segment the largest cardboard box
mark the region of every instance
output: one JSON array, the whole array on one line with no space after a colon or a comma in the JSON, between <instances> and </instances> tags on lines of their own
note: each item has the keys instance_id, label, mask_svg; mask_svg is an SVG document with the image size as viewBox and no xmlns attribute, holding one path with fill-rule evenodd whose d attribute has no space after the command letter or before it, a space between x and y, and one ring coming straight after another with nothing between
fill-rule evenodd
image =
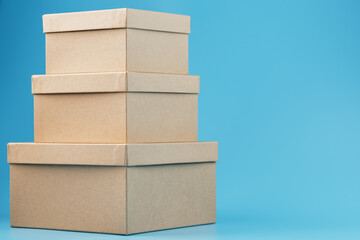
<instances>
[{"instance_id":1,"label":"largest cardboard box","mask_svg":"<svg viewBox=\"0 0 360 240\"><path fill-rule=\"evenodd\" d=\"M215 163L217 159L217 142L198 142L193 143L131 144L49 144L27 143L8 143L8 161L10 165L10 204L11 226L98 232L121 234L128 234L193 225L211 223L216 222L215 171Z\"/></svg>"},{"instance_id":2,"label":"largest cardboard box","mask_svg":"<svg viewBox=\"0 0 360 240\"><path fill-rule=\"evenodd\" d=\"M153 142L186 142L197 141L197 94L199 90L199 76L139 73L125 72L121 73L102 73L80 74L48 75L32 76L32 89L34 96L34 128L35 142L90 143L130 143Z\"/></svg>"},{"instance_id":3,"label":"largest cardboard box","mask_svg":"<svg viewBox=\"0 0 360 240\"><path fill-rule=\"evenodd\" d=\"M181 15L130 9L115 9L109 10L43 15L43 21L44 31L46 35L46 74L72 73L125 71L148 72L183 74L188 74L188 35L190 31L190 17Z\"/></svg>"}]
</instances>

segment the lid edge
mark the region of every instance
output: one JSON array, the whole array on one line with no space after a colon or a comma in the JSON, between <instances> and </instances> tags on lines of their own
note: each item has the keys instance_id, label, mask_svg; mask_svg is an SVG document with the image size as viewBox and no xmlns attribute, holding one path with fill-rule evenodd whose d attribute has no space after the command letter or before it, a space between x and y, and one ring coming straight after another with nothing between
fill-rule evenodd
<instances>
[{"instance_id":1,"label":"lid edge","mask_svg":"<svg viewBox=\"0 0 360 240\"><path fill-rule=\"evenodd\" d=\"M124 72L112 72L108 73L98 73L76 74L41 75L32 75L32 92L34 95L47 94L86 93L126 92L127 93L141 92L154 93L174 93L195 94L199 94L199 76L193 75L156 74L152 73Z\"/></svg>"},{"instance_id":2,"label":"lid edge","mask_svg":"<svg viewBox=\"0 0 360 240\"><path fill-rule=\"evenodd\" d=\"M74 12L63 13L45 14L42 16L43 22L43 31L45 34L54 33L96 30L119 29L137 29L158 31L178 33L189 34L190 32L190 16L177 14L159 12L125 8L118 9L112 9L92 11Z\"/></svg>"},{"instance_id":3,"label":"lid edge","mask_svg":"<svg viewBox=\"0 0 360 240\"><path fill-rule=\"evenodd\" d=\"M45 165L69 165L92 166L120 166L127 167L178 164L217 162L218 158L218 151L217 142L189 142L185 143L159 143L137 144L77 144L55 143L9 143L7 147L8 149L8 164L14 164Z\"/></svg>"}]
</instances>

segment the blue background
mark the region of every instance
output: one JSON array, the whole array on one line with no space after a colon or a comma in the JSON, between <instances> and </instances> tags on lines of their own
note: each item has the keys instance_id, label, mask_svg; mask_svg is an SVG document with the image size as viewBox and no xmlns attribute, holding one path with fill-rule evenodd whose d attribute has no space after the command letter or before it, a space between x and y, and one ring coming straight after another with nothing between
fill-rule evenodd
<instances>
[{"instance_id":1,"label":"blue background","mask_svg":"<svg viewBox=\"0 0 360 240\"><path fill-rule=\"evenodd\" d=\"M199 97L199 141L214 140L219 141L219 161L217 167L217 224L135 235L129 238L197 238L218 239L222 238L251 239L360 239L360 25L360 1L343 0L261 1L196 1L192 0L110 1L67 0L63 1L20 1L0 0L0 104L0 234L13 239L84 238L121 238L120 236L44 230L9 229L9 167L6 161L6 144L10 142L33 141L33 101L31 93L31 74L45 74L45 40L42 31L42 14L128 7L133 8L191 15L192 21L190 39L190 74L201 76L201 91Z\"/></svg>"}]
</instances>

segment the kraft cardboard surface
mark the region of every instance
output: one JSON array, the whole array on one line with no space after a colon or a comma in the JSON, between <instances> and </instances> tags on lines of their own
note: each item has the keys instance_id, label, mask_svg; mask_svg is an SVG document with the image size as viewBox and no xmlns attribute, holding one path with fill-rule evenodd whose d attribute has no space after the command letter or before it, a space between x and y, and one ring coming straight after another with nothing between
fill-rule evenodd
<instances>
[{"instance_id":1,"label":"kraft cardboard surface","mask_svg":"<svg viewBox=\"0 0 360 240\"><path fill-rule=\"evenodd\" d=\"M43 15L43 24L46 41L46 75L32 76L32 91L34 95L34 128L35 143L8 143L8 162L10 166L10 226L122 234L129 234L216 222L216 162L218 158L218 146L216 142L197 142L197 116L199 85L199 76L188 76L188 35L190 31L190 17L179 15L131 9L115 9L98 11Z\"/></svg>"},{"instance_id":2,"label":"kraft cardboard surface","mask_svg":"<svg viewBox=\"0 0 360 240\"><path fill-rule=\"evenodd\" d=\"M213 142L197 143L139 144L118 145L96 144L57 144L13 143L8 145L8 161L10 165L10 204L11 226L97 232L121 234L128 234L201 224L212 223L216 221L216 206L215 163L217 159L217 143Z\"/></svg>"},{"instance_id":3,"label":"kraft cardboard surface","mask_svg":"<svg viewBox=\"0 0 360 240\"><path fill-rule=\"evenodd\" d=\"M126 234L126 168L120 167L65 166L37 165L24 165L10 164L10 225L14 227L24 227L53 229L96 232Z\"/></svg>"},{"instance_id":4,"label":"kraft cardboard surface","mask_svg":"<svg viewBox=\"0 0 360 240\"><path fill-rule=\"evenodd\" d=\"M198 105L197 94L199 90L199 76L139 73L127 72L115 73L70 74L33 76L32 81L32 88L34 95L34 118L35 142L86 143L134 143L157 142L178 142L197 141L197 109Z\"/></svg>"},{"instance_id":5,"label":"kraft cardboard surface","mask_svg":"<svg viewBox=\"0 0 360 240\"><path fill-rule=\"evenodd\" d=\"M61 165L38 165L10 164L10 224L14 227L26 227L123 234L128 234L202 224L212 223L216 222L216 206L215 163L193 163L183 164L131 167L81 166Z\"/></svg>"},{"instance_id":6,"label":"kraft cardboard surface","mask_svg":"<svg viewBox=\"0 0 360 240\"><path fill-rule=\"evenodd\" d=\"M83 143L135 143L158 142L178 142L197 141L197 111L198 107L197 94L153 93L91 93L87 94L50 94L34 95L34 136L35 142Z\"/></svg>"},{"instance_id":7,"label":"kraft cardboard surface","mask_svg":"<svg viewBox=\"0 0 360 240\"><path fill-rule=\"evenodd\" d=\"M108 29L106 30L80 31L74 32L59 32L46 34L46 74L53 74L84 73L95 72L117 72L128 71L157 73L188 74L188 35L186 34L143 30L137 29Z\"/></svg>"},{"instance_id":8,"label":"kraft cardboard surface","mask_svg":"<svg viewBox=\"0 0 360 240\"><path fill-rule=\"evenodd\" d=\"M117 9L94 11L51 14L43 15L43 29L44 33L89 30L123 28L128 28L143 29L161 31L186 33L190 33L190 16L141 10L125 8L121 9Z\"/></svg>"},{"instance_id":9,"label":"kraft cardboard surface","mask_svg":"<svg viewBox=\"0 0 360 240\"><path fill-rule=\"evenodd\" d=\"M143 30L127 29L127 60L126 71L145 72L169 73L178 74L188 74L188 35L186 34L150 31Z\"/></svg>"},{"instance_id":10,"label":"kraft cardboard surface","mask_svg":"<svg viewBox=\"0 0 360 240\"><path fill-rule=\"evenodd\" d=\"M199 93L199 76L184 75L164 74L143 73L129 72L114 72L110 73L98 73L76 74L38 75L32 76L32 94L39 94L66 93L84 93L119 92L152 92L175 93Z\"/></svg>"},{"instance_id":11,"label":"kraft cardboard surface","mask_svg":"<svg viewBox=\"0 0 360 240\"><path fill-rule=\"evenodd\" d=\"M126 119L127 115L126 102L126 93L101 93L97 94L63 94L41 95L34 95L34 142L86 143L126 143L127 136L126 127Z\"/></svg>"},{"instance_id":12,"label":"kraft cardboard surface","mask_svg":"<svg viewBox=\"0 0 360 240\"><path fill-rule=\"evenodd\" d=\"M127 233L129 234L185 226L212 223L216 222L216 196L215 163L199 163L197 164L185 164L127 168L127 177L128 181L127 188Z\"/></svg>"},{"instance_id":13,"label":"kraft cardboard surface","mask_svg":"<svg viewBox=\"0 0 360 240\"><path fill-rule=\"evenodd\" d=\"M217 142L191 142L187 143L164 143L142 144L71 144L49 143L8 143L8 163L13 164L38 164L61 165L77 165L130 166L156 165L167 164L191 163L202 162L216 162L218 159L218 147Z\"/></svg>"},{"instance_id":14,"label":"kraft cardboard surface","mask_svg":"<svg viewBox=\"0 0 360 240\"><path fill-rule=\"evenodd\" d=\"M56 33L46 34L46 74L76 73L95 72L107 72L126 71L126 29L115 29L113 30L85 31L75 32Z\"/></svg>"},{"instance_id":15,"label":"kraft cardboard surface","mask_svg":"<svg viewBox=\"0 0 360 240\"><path fill-rule=\"evenodd\" d=\"M180 142L197 141L198 133L198 98L197 94L172 94L164 93L160 94L152 93L127 93L127 118L126 122L127 128L127 137L126 141L129 143L154 142Z\"/></svg>"}]
</instances>

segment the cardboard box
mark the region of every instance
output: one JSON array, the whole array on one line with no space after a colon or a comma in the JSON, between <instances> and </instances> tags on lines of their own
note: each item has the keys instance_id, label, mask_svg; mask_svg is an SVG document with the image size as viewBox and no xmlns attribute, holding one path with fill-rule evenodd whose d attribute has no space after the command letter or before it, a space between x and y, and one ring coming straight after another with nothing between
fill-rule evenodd
<instances>
[{"instance_id":1,"label":"cardboard box","mask_svg":"<svg viewBox=\"0 0 360 240\"><path fill-rule=\"evenodd\" d=\"M96 232L120 234L128 234L194 225L212 223L216 222L216 208L215 165L217 158L217 142L197 142L193 143L128 144L50 144L28 143L8 143L8 161L10 165L10 204L11 226Z\"/></svg>"},{"instance_id":2,"label":"cardboard box","mask_svg":"<svg viewBox=\"0 0 360 240\"><path fill-rule=\"evenodd\" d=\"M115 9L109 10L43 15L43 28L46 35L46 74L97 72L113 72L126 71L183 74L188 74L188 35L190 31L190 16L155 12L131 9Z\"/></svg>"},{"instance_id":3,"label":"cardboard box","mask_svg":"<svg viewBox=\"0 0 360 240\"><path fill-rule=\"evenodd\" d=\"M199 91L199 77L186 75L152 74L124 72L120 73L101 73L79 74L49 75L32 76L32 91L34 95L34 118L35 142L82 143L123 143L168 142L180 142L197 141L197 95Z\"/></svg>"}]
</instances>

